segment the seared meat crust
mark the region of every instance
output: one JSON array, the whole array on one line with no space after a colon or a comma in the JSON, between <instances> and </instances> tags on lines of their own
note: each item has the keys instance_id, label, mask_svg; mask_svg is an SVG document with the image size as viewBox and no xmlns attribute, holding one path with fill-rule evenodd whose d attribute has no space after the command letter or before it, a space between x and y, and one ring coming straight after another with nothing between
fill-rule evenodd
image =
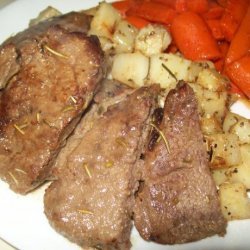
<instances>
[{"instance_id":1,"label":"seared meat crust","mask_svg":"<svg viewBox=\"0 0 250 250\"><path fill-rule=\"evenodd\" d=\"M83 112L87 107L93 96L105 72L104 68L104 57L96 37L88 37L84 34L79 32L71 32L59 26L49 26L49 22L45 22L45 27L38 23L38 27L43 27L43 33L33 34L26 31L9 40L3 45L2 50L14 46L17 56L12 55L19 68L11 78L5 77L10 83L3 89L0 98L0 177L7 182L14 191L24 194L36 187L46 179L61 147L65 144L66 139L76 126ZM74 24L66 22L65 25L73 29ZM65 20L61 16L59 20Z\"/></svg>"},{"instance_id":2,"label":"seared meat crust","mask_svg":"<svg viewBox=\"0 0 250 250\"><path fill-rule=\"evenodd\" d=\"M177 89L170 91L165 102L163 122L158 126L165 136L168 145L164 142L163 138L154 145L153 149L146 151L145 156L144 171L142 180L143 184L138 191L134 211L134 218L136 227L143 238L165 244L172 244L189 242L201 239L216 234L225 234L226 223L221 212L216 187L209 170L208 163L208 159L200 127L196 101L195 96L191 88L186 84L179 84Z\"/></svg>"},{"instance_id":3,"label":"seared meat crust","mask_svg":"<svg viewBox=\"0 0 250 250\"><path fill-rule=\"evenodd\" d=\"M75 242L84 247L90 246L105 249L130 249L130 238L132 209L134 202L134 193L138 186L139 172L136 167L136 163L140 157L144 143L146 129L149 118L150 119L152 110L155 104L158 88L154 86L142 88L125 97L120 101L110 106L101 114L99 118L89 120L87 116L83 118L82 123L85 125L79 124L82 128L82 139L67 158L67 162L64 166L57 169L57 174L58 180L54 181L46 191L45 198L45 212L51 224L56 230Z\"/></svg>"}]
</instances>

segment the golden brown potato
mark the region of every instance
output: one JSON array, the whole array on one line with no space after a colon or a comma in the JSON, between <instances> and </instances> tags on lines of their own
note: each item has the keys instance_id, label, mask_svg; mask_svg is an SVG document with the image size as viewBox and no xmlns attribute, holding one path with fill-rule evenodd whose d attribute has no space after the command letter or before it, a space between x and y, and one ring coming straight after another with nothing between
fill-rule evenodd
<instances>
[{"instance_id":1,"label":"golden brown potato","mask_svg":"<svg viewBox=\"0 0 250 250\"><path fill-rule=\"evenodd\" d=\"M240 151L239 141L237 136L233 134L225 133L216 133L218 134L213 134L206 136L206 141L209 149L211 149L211 168L215 169L218 168L226 168L232 166L237 165L242 163L242 159Z\"/></svg>"},{"instance_id":2,"label":"golden brown potato","mask_svg":"<svg viewBox=\"0 0 250 250\"><path fill-rule=\"evenodd\" d=\"M105 37L112 40L113 32L117 23L121 20L121 16L120 15L112 6L112 5L105 2L101 2L91 22L91 24L89 34L97 35L98 36Z\"/></svg>"},{"instance_id":3,"label":"golden brown potato","mask_svg":"<svg viewBox=\"0 0 250 250\"><path fill-rule=\"evenodd\" d=\"M208 135L220 133L222 132L222 128L220 122L213 116L211 117L201 117L201 128L204 135Z\"/></svg>"},{"instance_id":4,"label":"golden brown potato","mask_svg":"<svg viewBox=\"0 0 250 250\"><path fill-rule=\"evenodd\" d=\"M221 169L217 169L212 171L214 179L217 185L219 185L223 183L224 182L239 182L244 184L247 189L250 189L250 144L245 144L240 146L240 152L242 160L242 163L238 165L228 168Z\"/></svg>"},{"instance_id":5,"label":"golden brown potato","mask_svg":"<svg viewBox=\"0 0 250 250\"><path fill-rule=\"evenodd\" d=\"M150 24L145 27L141 29L136 37L135 42L135 50L138 51L147 56L150 56L156 54L161 53L168 47L171 42L171 37L169 33L164 26L156 24Z\"/></svg>"},{"instance_id":6,"label":"golden brown potato","mask_svg":"<svg viewBox=\"0 0 250 250\"><path fill-rule=\"evenodd\" d=\"M115 49L115 52L118 53L133 52L134 50L135 38L138 32L137 28L130 24L126 21L125 20L121 20L116 24L115 29L112 40L113 40Z\"/></svg>"},{"instance_id":7,"label":"golden brown potato","mask_svg":"<svg viewBox=\"0 0 250 250\"><path fill-rule=\"evenodd\" d=\"M221 207L224 217L228 220L246 219L250 218L250 201L247 195L246 189L244 185L241 183L225 183L220 186L219 193L219 195L221 203Z\"/></svg>"},{"instance_id":8,"label":"golden brown potato","mask_svg":"<svg viewBox=\"0 0 250 250\"><path fill-rule=\"evenodd\" d=\"M227 99L228 97L227 92L217 92L209 90L204 88L200 85L195 83L190 83L190 85L193 89L196 95L198 101L198 105L200 116L209 118L214 116L219 122L221 122L226 114L227 110Z\"/></svg>"},{"instance_id":9,"label":"golden brown potato","mask_svg":"<svg viewBox=\"0 0 250 250\"><path fill-rule=\"evenodd\" d=\"M145 56L143 54L136 52L138 53L123 53L115 55L111 72L112 78L117 80L123 83L135 88L136 87L143 86L148 73L149 65L149 59Z\"/></svg>"},{"instance_id":10,"label":"golden brown potato","mask_svg":"<svg viewBox=\"0 0 250 250\"><path fill-rule=\"evenodd\" d=\"M203 68L200 72L199 74L196 82L204 88L209 90L218 92L225 91L227 87L228 83L228 81L220 74L216 71L216 69L207 68Z\"/></svg>"},{"instance_id":11,"label":"golden brown potato","mask_svg":"<svg viewBox=\"0 0 250 250\"><path fill-rule=\"evenodd\" d=\"M229 112L228 112L224 120L223 125L223 129L225 132L229 132L237 135L239 138L241 144L248 143L250 143L250 120L243 117L239 115Z\"/></svg>"}]
</instances>

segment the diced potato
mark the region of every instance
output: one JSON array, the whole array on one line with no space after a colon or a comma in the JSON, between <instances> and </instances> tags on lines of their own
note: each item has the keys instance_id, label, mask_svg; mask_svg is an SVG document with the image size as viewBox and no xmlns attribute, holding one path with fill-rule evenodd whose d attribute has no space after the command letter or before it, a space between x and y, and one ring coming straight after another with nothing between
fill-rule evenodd
<instances>
[{"instance_id":1,"label":"diced potato","mask_svg":"<svg viewBox=\"0 0 250 250\"><path fill-rule=\"evenodd\" d=\"M169 45L171 42L171 37L169 33L166 29L166 28L160 25L152 24L150 24L140 30L135 40L135 50L140 52L147 56L149 56L163 52Z\"/></svg>"},{"instance_id":2,"label":"diced potato","mask_svg":"<svg viewBox=\"0 0 250 250\"><path fill-rule=\"evenodd\" d=\"M250 189L250 144L245 144L240 146L240 151L242 159L242 163L241 164L226 170L225 175L227 176L227 180L230 182L239 182L243 183L246 187L246 188Z\"/></svg>"},{"instance_id":3,"label":"diced potato","mask_svg":"<svg viewBox=\"0 0 250 250\"><path fill-rule=\"evenodd\" d=\"M38 16L34 19L31 19L29 23L29 26L32 26L38 24L38 23L48 19L52 17L58 16L62 14L60 11L50 6L47 7L47 8L40 12Z\"/></svg>"},{"instance_id":4,"label":"diced potato","mask_svg":"<svg viewBox=\"0 0 250 250\"><path fill-rule=\"evenodd\" d=\"M225 183L220 186L219 193L219 195L220 199L222 212L225 218L228 220L245 219L250 218L250 202L248 196L247 198L247 194L245 186L241 183Z\"/></svg>"},{"instance_id":5,"label":"diced potato","mask_svg":"<svg viewBox=\"0 0 250 250\"><path fill-rule=\"evenodd\" d=\"M101 2L91 22L89 34L91 34L108 38L112 40L113 33L116 25L121 19L121 17L117 10L114 9L111 4L105 3L107 2Z\"/></svg>"},{"instance_id":6,"label":"diced potato","mask_svg":"<svg viewBox=\"0 0 250 250\"><path fill-rule=\"evenodd\" d=\"M239 115L233 113L229 111L230 112L227 112L223 122L223 131L225 132L229 132L232 126L236 124L239 119Z\"/></svg>"},{"instance_id":7,"label":"diced potato","mask_svg":"<svg viewBox=\"0 0 250 250\"><path fill-rule=\"evenodd\" d=\"M199 111L201 116L209 118L214 116L220 123L223 119L226 113L227 109L226 105L228 96L227 97L227 92L216 92L205 89L201 86L197 84L191 83L190 85L193 89L195 93L198 100L198 105Z\"/></svg>"},{"instance_id":8,"label":"diced potato","mask_svg":"<svg viewBox=\"0 0 250 250\"><path fill-rule=\"evenodd\" d=\"M244 144L245 143L250 143L250 120L243 117L239 115L235 114L231 112L227 112L227 114L225 117L223 124L223 129L224 131L232 133L238 135L240 142L240 143Z\"/></svg>"},{"instance_id":9,"label":"diced potato","mask_svg":"<svg viewBox=\"0 0 250 250\"><path fill-rule=\"evenodd\" d=\"M224 169L212 169L212 175L216 185L219 186L223 183L226 182L227 182L227 178L226 173L227 168L222 168Z\"/></svg>"},{"instance_id":10,"label":"diced potato","mask_svg":"<svg viewBox=\"0 0 250 250\"><path fill-rule=\"evenodd\" d=\"M246 143L250 143L250 120L246 119L247 118L240 117L236 124L235 124L230 128L230 132L235 134L238 135L239 139L242 144Z\"/></svg>"},{"instance_id":11,"label":"diced potato","mask_svg":"<svg viewBox=\"0 0 250 250\"><path fill-rule=\"evenodd\" d=\"M250 144L245 144L240 146L240 150L242 161L242 163L238 165L229 168L221 169L217 169L212 171L214 179L217 185L219 185L223 183L224 182L228 182L232 183L237 182L243 183L247 189L250 189Z\"/></svg>"},{"instance_id":12,"label":"diced potato","mask_svg":"<svg viewBox=\"0 0 250 250\"><path fill-rule=\"evenodd\" d=\"M180 56L172 54L160 53L162 54L157 54L150 57L150 68L149 72L148 81L149 84L153 83L157 83L161 85L162 88L169 88L169 87L173 88L176 86L177 80L184 80L188 79L189 70L191 63L191 61L187 60Z\"/></svg>"},{"instance_id":13,"label":"diced potato","mask_svg":"<svg viewBox=\"0 0 250 250\"><path fill-rule=\"evenodd\" d=\"M113 64L111 72L112 78L115 79L132 87L136 87L143 86L148 73L149 67L149 59L141 53L137 52L138 53L125 53L117 54L114 58Z\"/></svg>"},{"instance_id":14,"label":"diced potato","mask_svg":"<svg viewBox=\"0 0 250 250\"><path fill-rule=\"evenodd\" d=\"M108 38L104 37L99 37L99 39L101 46L102 50L107 54L113 54L114 52L114 45L112 41Z\"/></svg>"},{"instance_id":15,"label":"diced potato","mask_svg":"<svg viewBox=\"0 0 250 250\"><path fill-rule=\"evenodd\" d=\"M205 137L208 145L208 148L212 150L211 163L211 168L224 168L236 165L242 163L242 160L240 150L238 137L236 135L227 133L226 134L220 133L216 134L213 134Z\"/></svg>"},{"instance_id":16,"label":"diced potato","mask_svg":"<svg viewBox=\"0 0 250 250\"><path fill-rule=\"evenodd\" d=\"M226 79L214 69L208 68L203 68L200 72L197 79L197 83L203 87L203 88L214 91L225 91L228 83Z\"/></svg>"},{"instance_id":17,"label":"diced potato","mask_svg":"<svg viewBox=\"0 0 250 250\"><path fill-rule=\"evenodd\" d=\"M213 117L206 118L208 117L202 117L201 120L201 128L204 135L208 135L222 132L221 124L220 123L216 118L212 116Z\"/></svg>"},{"instance_id":18,"label":"diced potato","mask_svg":"<svg viewBox=\"0 0 250 250\"><path fill-rule=\"evenodd\" d=\"M135 38L138 32L138 30L133 26L126 21L122 20L116 25L115 30L113 37L113 41L115 45L115 52L118 53L129 52L133 52L134 48L134 44Z\"/></svg>"}]
</instances>

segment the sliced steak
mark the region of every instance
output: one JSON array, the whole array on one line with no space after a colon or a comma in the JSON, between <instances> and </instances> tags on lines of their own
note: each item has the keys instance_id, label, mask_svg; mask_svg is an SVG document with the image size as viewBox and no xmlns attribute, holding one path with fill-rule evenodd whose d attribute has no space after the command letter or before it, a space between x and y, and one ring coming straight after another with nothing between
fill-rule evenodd
<instances>
[{"instance_id":1,"label":"sliced steak","mask_svg":"<svg viewBox=\"0 0 250 250\"><path fill-rule=\"evenodd\" d=\"M38 41L44 37L44 33L51 27L56 26L60 27L70 32L76 32L87 33L90 26L91 16L87 15L83 13L74 12L70 12L70 13L63 15L51 18L45 21L39 23L7 39L0 48L0 89L4 88L7 84L10 79L18 72L20 66L17 60L19 55L19 49L22 48L23 44L26 44L28 40L38 40Z\"/></svg>"},{"instance_id":2,"label":"sliced steak","mask_svg":"<svg viewBox=\"0 0 250 250\"><path fill-rule=\"evenodd\" d=\"M50 18L37 24L32 26L25 30L7 39L3 44L3 46L7 45L8 44L12 44L16 46L14 47L20 48L22 45L26 40L35 39L39 40L49 28L56 26L60 27L69 32L74 32L87 33L89 29L92 17L83 13L77 12L71 12L66 14Z\"/></svg>"},{"instance_id":3,"label":"sliced steak","mask_svg":"<svg viewBox=\"0 0 250 250\"><path fill-rule=\"evenodd\" d=\"M137 194L134 215L135 226L143 238L165 244L183 243L198 240L216 234L224 235L226 224L221 212L216 187L209 170L208 163L208 159L200 127L196 100L192 89L186 84L180 83L175 90L170 91L165 101L164 116L161 124L157 127L163 134L158 142L145 153L144 171L142 180L142 184Z\"/></svg>"},{"instance_id":4,"label":"sliced steak","mask_svg":"<svg viewBox=\"0 0 250 250\"><path fill-rule=\"evenodd\" d=\"M77 125L74 131L68 139L66 144L61 150L56 159L55 163L53 167L53 173L51 179L53 180L57 178L57 171L66 164L67 159L71 154L74 149L81 143L85 134L93 125L98 118L106 111L109 106L119 102L126 96L131 93L132 93L133 89L117 81L112 80L104 79L101 83L100 87L94 98L94 100L91 104L89 108L82 119Z\"/></svg>"},{"instance_id":5,"label":"sliced steak","mask_svg":"<svg viewBox=\"0 0 250 250\"><path fill-rule=\"evenodd\" d=\"M25 193L33 189L46 179L58 153L69 135L75 127L94 94L104 74L104 57L97 39L78 32L70 32L59 26L52 26L37 37L28 38L24 36L22 41L16 45L16 51L18 55L17 62L20 68L10 80L8 84L2 91L0 98L0 177L8 182L13 190L20 193ZM7 44L4 48L11 45Z\"/></svg>"},{"instance_id":6,"label":"sliced steak","mask_svg":"<svg viewBox=\"0 0 250 250\"><path fill-rule=\"evenodd\" d=\"M90 121L84 117L85 125L82 132L83 136L81 141L68 157L65 166L59 169L57 174L58 180L54 181L46 191L44 200L45 202L45 213L51 224L56 230L83 247L98 247L98 249L129 249L130 245L130 238L132 209L134 202L134 193L138 185L137 181L140 177L135 164L139 158L144 145L145 133L147 133L147 124L156 101L158 87L155 86L151 87L145 87L138 90L127 96L120 101L108 107L106 111L98 118Z\"/></svg>"}]
</instances>

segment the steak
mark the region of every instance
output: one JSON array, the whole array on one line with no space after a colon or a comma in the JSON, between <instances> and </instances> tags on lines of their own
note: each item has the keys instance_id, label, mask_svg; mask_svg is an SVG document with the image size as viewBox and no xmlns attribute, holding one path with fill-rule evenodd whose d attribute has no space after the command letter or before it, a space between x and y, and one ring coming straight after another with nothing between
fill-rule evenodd
<instances>
[{"instance_id":1,"label":"steak","mask_svg":"<svg viewBox=\"0 0 250 250\"><path fill-rule=\"evenodd\" d=\"M34 27L6 41L1 48L1 53L8 49L14 63L9 60L5 70L12 76L4 75L4 82L0 97L0 177L7 182L14 191L23 194L35 188L47 178L60 150L80 119L82 114L87 107L98 87L105 72L104 56L99 43L96 37L89 37L82 33L87 27L83 24L82 31L79 27L79 14L69 14L64 17L60 17L38 24L37 27L41 32L36 33ZM6 64L1 64L2 57L0 63L2 72ZM83 20L89 19L83 14ZM2 59L8 61L7 55ZM71 24L67 18L71 17ZM56 26L54 20L58 20ZM63 25L57 24L61 22Z\"/></svg>"},{"instance_id":2,"label":"steak","mask_svg":"<svg viewBox=\"0 0 250 250\"><path fill-rule=\"evenodd\" d=\"M162 133L157 142L145 152L145 158L143 166L143 175L140 187L136 197L134 212L134 217L135 225L141 236L146 240L150 240L164 244L174 244L195 241L216 234L224 235L225 231L226 223L221 212L216 187L209 170L209 164L206 149L204 144L199 122L196 99L192 90L187 84L179 83L176 89L170 91L165 101L163 121L155 128Z\"/></svg>"},{"instance_id":3,"label":"steak","mask_svg":"<svg viewBox=\"0 0 250 250\"><path fill-rule=\"evenodd\" d=\"M132 225L131 219L134 202L134 193L138 186L138 179L140 179L140 174L136 164L143 150L145 138L148 130L148 122L156 102L158 90L157 86L141 88L128 95L120 94L118 102L116 98L112 98L115 103L108 106L105 111L101 111L101 115L95 119L88 119L86 115L81 122L82 132L82 140L71 152L67 159L66 163L63 167L57 168L57 180L52 183L46 191L44 200L45 206L45 213L53 227L62 234L83 247L95 247L99 249L130 249L130 233ZM105 106L102 101L101 106Z\"/></svg>"},{"instance_id":4,"label":"steak","mask_svg":"<svg viewBox=\"0 0 250 250\"><path fill-rule=\"evenodd\" d=\"M23 44L30 40L39 40L43 37L45 32L51 27L58 26L70 32L76 32L87 33L90 26L91 16L81 13L75 12L71 12L64 15L59 16L51 18L45 21L39 23L7 39L0 48L0 89L5 87L8 82L18 71L20 67L19 62L18 64L19 49L22 48Z\"/></svg>"},{"instance_id":5,"label":"steak","mask_svg":"<svg viewBox=\"0 0 250 250\"><path fill-rule=\"evenodd\" d=\"M93 101L84 116L81 120L77 125L75 129L68 139L66 145L62 148L57 157L52 171L53 175L51 177L52 180L56 179L57 171L65 165L68 157L70 156L72 152L79 144L83 139L84 135L93 125L98 118L106 111L109 106L119 102L127 95L131 93L134 90L118 81L105 79L101 83L101 85L94 97Z\"/></svg>"}]
</instances>

